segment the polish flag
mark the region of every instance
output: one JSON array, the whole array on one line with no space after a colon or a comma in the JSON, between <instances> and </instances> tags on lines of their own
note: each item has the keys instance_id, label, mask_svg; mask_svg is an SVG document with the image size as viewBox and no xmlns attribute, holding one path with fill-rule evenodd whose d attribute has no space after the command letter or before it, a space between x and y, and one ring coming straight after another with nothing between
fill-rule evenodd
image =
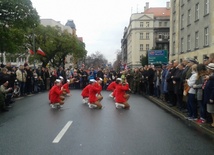
<instances>
[{"instance_id":1,"label":"polish flag","mask_svg":"<svg viewBox=\"0 0 214 155\"><path fill-rule=\"evenodd\" d=\"M46 54L42 51L43 50L39 47L37 51L37 54L44 56L46 56Z\"/></svg>"},{"instance_id":2,"label":"polish flag","mask_svg":"<svg viewBox=\"0 0 214 155\"><path fill-rule=\"evenodd\" d=\"M28 53L32 55L35 53L31 50L32 49L26 48L28 49Z\"/></svg>"}]
</instances>

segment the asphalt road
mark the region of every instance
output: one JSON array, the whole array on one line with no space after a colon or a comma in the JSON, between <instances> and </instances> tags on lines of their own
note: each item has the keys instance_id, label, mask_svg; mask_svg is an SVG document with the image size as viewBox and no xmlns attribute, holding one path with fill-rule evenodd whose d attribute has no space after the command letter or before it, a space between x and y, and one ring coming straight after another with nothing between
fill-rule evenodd
<instances>
[{"instance_id":1,"label":"asphalt road","mask_svg":"<svg viewBox=\"0 0 214 155\"><path fill-rule=\"evenodd\" d=\"M104 98L102 102L104 106L103 110L90 109L85 105L82 104L82 100L80 94L81 90L72 90L72 96L66 98L64 108L61 110L50 109L48 102L48 93L46 92L23 98L17 101L9 112L0 114L0 155L76 155L122 155L126 154L133 155L178 155L210 155L214 154L214 140L210 137L196 130L190 126L141 96L137 95L132 95L129 102L131 106L131 110L116 109L113 100L108 97L109 92L105 91L102 92Z\"/></svg>"}]
</instances>

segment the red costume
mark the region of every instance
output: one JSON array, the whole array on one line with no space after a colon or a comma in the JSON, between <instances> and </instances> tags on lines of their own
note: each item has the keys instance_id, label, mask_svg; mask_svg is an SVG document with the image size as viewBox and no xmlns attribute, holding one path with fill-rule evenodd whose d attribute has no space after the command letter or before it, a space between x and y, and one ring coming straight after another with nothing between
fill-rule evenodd
<instances>
[{"instance_id":1,"label":"red costume","mask_svg":"<svg viewBox=\"0 0 214 155\"><path fill-rule=\"evenodd\" d=\"M49 92L49 99L52 105L54 103L59 103L61 101L60 96L62 94L63 90L61 90L59 86L55 85L54 85Z\"/></svg>"},{"instance_id":2,"label":"red costume","mask_svg":"<svg viewBox=\"0 0 214 155\"><path fill-rule=\"evenodd\" d=\"M63 90L64 88L66 92L68 95L70 92L69 85L70 84L66 83L62 86Z\"/></svg>"},{"instance_id":3,"label":"red costume","mask_svg":"<svg viewBox=\"0 0 214 155\"><path fill-rule=\"evenodd\" d=\"M119 85L114 81L112 82L111 82L109 86L108 85L107 90L112 91L114 91L115 90L117 85Z\"/></svg>"},{"instance_id":4,"label":"red costume","mask_svg":"<svg viewBox=\"0 0 214 155\"><path fill-rule=\"evenodd\" d=\"M129 88L129 84L124 84L126 85L119 84L116 88L116 102L118 103L122 103L126 102L126 98L124 97L126 93L127 90L128 92Z\"/></svg>"},{"instance_id":5,"label":"red costume","mask_svg":"<svg viewBox=\"0 0 214 155\"><path fill-rule=\"evenodd\" d=\"M89 97L89 90L91 86L90 84L88 85L83 89L81 94L83 98L85 98Z\"/></svg>"},{"instance_id":6,"label":"red costume","mask_svg":"<svg viewBox=\"0 0 214 155\"><path fill-rule=\"evenodd\" d=\"M92 84L89 90L89 103L94 103L98 100L96 94L101 92L102 88L103 87L99 86L101 87L97 86L97 84L94 84L93 86Z\"/></svg>"}]
</instances>

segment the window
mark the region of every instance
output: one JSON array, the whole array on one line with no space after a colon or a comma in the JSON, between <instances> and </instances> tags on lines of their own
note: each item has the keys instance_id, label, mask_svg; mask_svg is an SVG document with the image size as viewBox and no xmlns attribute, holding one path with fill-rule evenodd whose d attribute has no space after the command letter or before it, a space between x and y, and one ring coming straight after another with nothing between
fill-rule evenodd
<instances>
[{"instance_id":1,"label":"window","mask_svg":"<svg viewBox=\"0 0 214 155\"><path fill-rule=\"evenodd\" d=\"M164 33L164 39L169 39L169 33Z\"/></svg>"},{"instance_id":2,"label":"window","mask_svg":"<svg viewBox=\"0 0 214 155\"><path fill-rule=\"evenodd\" d=\"M164 22L164 26L167 27L167 22Z\"/></svg>"},{"instance_id":3,"label":"window","mask_svg":"<svg viewBox=\"0 0 214 155\"><path fill-rule=\"evenodd\" d=\"M191 9L189 9L188 12L187 24L189 25L191 22Z\"/></svg>"},{"instance_id":4,"label":"window","mask_svg":"<svg viewBox=\"0 0 214 155\"><path fill-rule=\"evenodd\" d=\"M146 22L146 27L149 27L149 22Z\"/></svg>"},{"instance_id":5,"label":"window","mask_svg":"<svg viewBox=\"0 0 214 155\"><path fill-rule=\"evenodd\" d=\"M162 33L159 33L158 35L158 39L162 39Z\"/></svg>"},{"instance_id":6,"label":"window","mask_svg":"<svg viewBox=\"0 0 214 155\"><path fill-rule=\"evenodd\" d=\"M140 40L143 40L143 33L140 33Z\"/></svg>"},{"instance_id":7,"label":"window","mask_svg":"<svg viewBox=\"0 0 214 155\"><path fill-rule=\"evenodd\" d=\"M173 48L172 55L175 55L175 40L173 43Z\"/></svg>"},{"instance_id":8,"label":"window","mask_svg":"<svg viewBox=\"0 0 214 155\"><path fill-rule=\"evenodd\" d=\"M199 18L199 3L197 3L195 7L195 20L198 20Z\"/></svg>"},{"instance_id":9,"label":"window","mask_svg":"<svg viewBox=\"0 0 214 155\"><path fill-rule=\"evenodd\" d=\"M207 15L205 14L209 14L209 0L205 0L205 6L204 10L205 10L204 14Z\"/></svg>"},{"instance_id":10,"label":"window","mask_svg":"<svg viewBox=\"0 0 214 155\"><path fill-rule=\"evenodd\" d=\"M195 48L199 48L199 37L198 32L199 31L195 32Z\"/></svg>"},{"instance_id":11,"label":"window","mask_svg":"<svg viewBox=\"0 0 214 155\"><path fill-rule=\"evenodd\" d=\"M143 51L143 44L140 44L140 51Z\"/></svg>"},{"instance_id":12,"label":"window","mask_svg":"<svg viewBox=\"0 0 214 155\"><path fill-rule=\"evenodd\" d=\"M184 51L184 40L185 39L181 38L181 53L185 52Z\"/></svg>"},{"instance_id":13,"label":"window","mask_svg":"<svg viewBox=\"0 0 214 155\"><path fill-rule=\"evenodd\" d=\"M149 39L149 33L146 33L146 39Z\"/></svg>"},{"instance_id":14,"label":"window","mask_svg":"<svg viewBox=\"0 0 214 155\"><path fill-rule=\"evenodd\" d=\"M182 14L181 17L181 28L185 27L184 26L184 14Z\"/></svg>"},{"instance_id":15,"label":"window","mask_svg":"<svg viewBox=\"0 0 214 155\"><path fill-rule=\"evenodd\" d=\"M191 44L190 35L188 35L187 38L187 50L190 51L191 49Z\"/></svg>"},{"instance_id":16,"label":"window","mask_svg":"<svg viewBox=\"0 0 214 155\"><path fill-rule=\"evenodd\" d=\"M173 24L173 32L175 33L176 32L175 28L176 24L176 21L174 19Z\"/></svg>"},{"instance_id":17,"label":"window","mask_svg":"<svg viewBox=\"0 0 214 155\"><path fill-rule=\"evenodd\" d=\"M143 27L143 22L140 22L140 27Z\"/></svg>"},{"instance_id":18,"label":"window","mask_svg":"<svg viewBox=\"0 0 214 155\"><path fill-rule=\"evenodd\" d=\"M209 33L208 32L209 30L207 26L204 31L204 45L207 46L209 45Z\"/></svg>"},{"instance_id":19,"label":"window","mask_svg":"<svg viewBox=\"0 0 214 155\"><path fill-rule=\"evenodd\" d=\"M162 27L162 22L159 22L159 27Z\"/></svg>"},{"instance_id":20,"label":"window","mask_svg":"<svg viewBox=\"0 0 214 155\"><path fill-rule=\"evenodd\" d=\"M167 50L168 50L168 45L166 44L164 44L164 49Z\"/></svg>"},{"instance_id":21,"label":"window","mask_svg":"<svg viewBox=\"0 0 214 155\"><path fill-rule=\"evenodd\" d=\"M148 52L149 48L149 44L146 44L146 49Z\"/></svg>"}]
</instances>

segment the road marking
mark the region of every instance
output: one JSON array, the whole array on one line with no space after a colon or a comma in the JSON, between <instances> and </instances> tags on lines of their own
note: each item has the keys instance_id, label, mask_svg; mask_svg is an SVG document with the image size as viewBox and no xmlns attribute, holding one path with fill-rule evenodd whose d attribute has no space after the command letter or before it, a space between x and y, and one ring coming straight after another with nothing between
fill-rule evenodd
<instances>
[{"instance_id":1,"label":"road marking","mask_svg":"<svg viewBox=\"0 0 214 155\"><path fill-rule=\"evenodd\" d=\"M59 133L55 138L52 143L58 143L61 139L65 133L71 125L73 122L74 121L68 121L67 123Z\"/></svg>"}]
</instances>

